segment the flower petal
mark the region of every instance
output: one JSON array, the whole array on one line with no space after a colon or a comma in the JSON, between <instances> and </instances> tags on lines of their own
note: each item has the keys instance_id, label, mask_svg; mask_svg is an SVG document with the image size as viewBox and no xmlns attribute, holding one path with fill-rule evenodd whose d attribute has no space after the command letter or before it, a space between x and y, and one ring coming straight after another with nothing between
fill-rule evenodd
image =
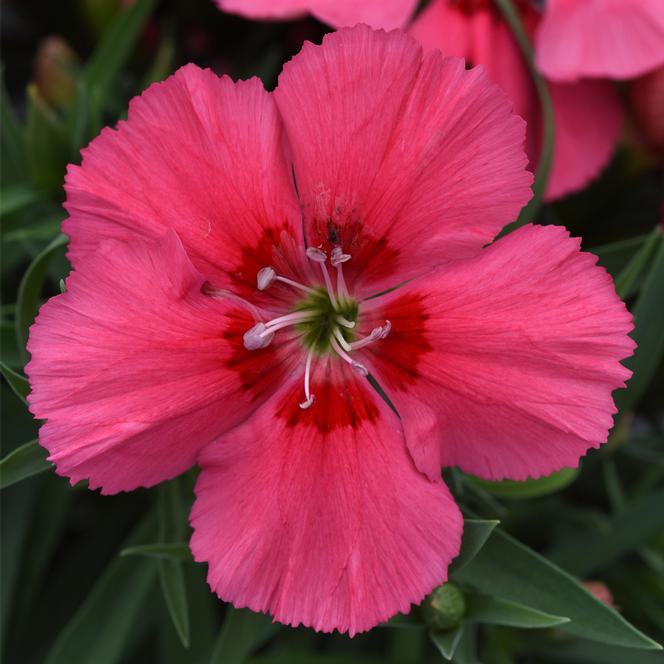
<instances>
[{"instance_id":1,"label":"flower petal","mask_svg":"<svg viewBox=\"0 0 664 664\"><path fill-rule=\"evenodd\" d=\"M551 83L549 87L554 108L555 134L553 161L545 199L550 201L583 188L596 178L609 163L615 151L622 132L624 113L618 93L611 81L585 80L576 83Z\"/></svg>"},{"instance_id":2,"label":"flower petal","mask_svg":"<svg viewBox=\"0 0 664 664\"><path fill-rule=\"evenodd\" d=\"M101 244L93 258L83 261L67 280L67 291L44 304L30 333L28 348L33 358L26 368L32 389L29 401L34 417L47 421L40 430L40 443L48 449L59 474L70 476L72 483L89 477L91 489L101 486L104 494L151 485L181 473L194 464L198 450L246 416L259 402L244 388L242 375L230 366L232 354L226 332L233 319L234 301L217 301L200 293L204 278L194 269L174 231L170 231L159 243L139 240L130 244L111 240Z\"/></svg>"},{"instance_id":3,"label":"flower petal","mask_svg":"<svg viewBox=\"0 0 664 664\"><path fill-rule=\"evenodd\" d=\"M481 70L466 71L463 61L432 52L423 57L417 42L400 32L375 32L363 25L325 36L322 46L305 45L301 53L285 66L275 95L290 140L298 189L303 204L309 243L318 246L341 244L354 258L347 264L351 277L361 267L362 285L391 286L422 271L429 264L474 254L506 224L514 220L531 195L532 175L525 170L524 123L511 113L510 104L500 90L489 84Z\"/></svg>"},{"instance_id":4,"label":"flower petal","mask_svg":"<svg viewBox=\"0 0 664 664\"><path fill-rule=\"evenodd\" d=\"M549 0L537 35L536 44L537 63L539 67L549 78L557 80L576 80L583 77L602 77L620 79L636 77L664 63L664 3L660 0Z\"/></svg>"},{"instance_id":5,"label":"flower petal","mask_svg":"<svg viewBox=\"0 0 664 664\"><path fill-rule=\"evenodd\" d=\"M470 17L444 0L432 3L417 19L409 31L428 48L439 48L446 54L465 57L472 65L483 65L489 78L508 94L514 105L514 111L527 121L526 147L532 168L536 168L540 160L542 136L542 122L541 109L531 77L519 48L504 20L488 9L475 11ZM619 97L612 85L605 81L584 81L574 84L550 84L555 120L555 137L553 162L545 198L549 201L586 187L607 166L614 152L622 129L623 113ZM522 19L529 34L533 35L540 19L538 12L530 8L523 8Z\"/></svg>"},{"instance_id":6,"label":"flower petal","mask_svg":"<svg viewBox=\"0 0 664 664\"><path fill-rule=\"evenodd\" d=\"M394 335L369 347L369 358L359 360L368 364L400 413L409 447L420 470L437 477L440 462L489 479L523 480L548 474L563 467L575 467L584 453L606 441L615 408L610 394L632 374L618 362L631 354L635 344L626 334L632 329L631 316L617 296L607 271L596 266L596 256L579 251L580 242L559 227L526 226L493 244L473 259L455 262L386 297L387 303L372 313L378 319L390 318ZM419 328L413 325L414 312L418 312Z\"/></svg>"},{"instance_id":7,"label":"flower petal","mask_svg":"<svg viewBox=\"0 0 664 664\"><path fill-rule=\"evenodd\" d=\"M83 166L70 166L66 182L68 219L62 226L71 239L70 254L74 267L105 238L128 240L142 236L159 238L168 227L176 230L196 267L209 279L220 285L228 283L227 273L233 273L234 281L250 279L255 287L255 274L243 275L243 266L258 246L269 257L273 245L269 238L285 231L290 237L301 238L299 206L284 153L281 121L272 100L257 78L235 84L229 79L190 64L131 102L127 121L119 123L117 131L107 128L83 152Z\"/></svg>"},{"instance_id":8,"label":"flower petal","mask_svg":"<svg viewBox=\"0 0 664 664\"><path fill-rule=\"evenodd\" d=\"M459 552L462 515L441 480L431 482L416 470L405 447L397 417L362 380L336 358L327 365L326 390L319 380L312 387L319 397L309 410L297 412L301 386L291 384L254 416L202 452L199 461L201 468L191 520L194 533L190 544L196 560L209 562L208 582L223 600L257 611L269 611L278 621L295 626L303 624L321 631L363 632L399 612L406 612L447 577L447 566Z\"/></svg>"}]
</instances>

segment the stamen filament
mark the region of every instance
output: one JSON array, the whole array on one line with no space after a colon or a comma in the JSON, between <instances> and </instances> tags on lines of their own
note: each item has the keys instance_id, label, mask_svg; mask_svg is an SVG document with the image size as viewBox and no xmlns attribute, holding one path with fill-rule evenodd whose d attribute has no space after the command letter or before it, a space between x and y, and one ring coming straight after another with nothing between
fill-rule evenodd
<instances>
[{"instance_id":1,"label":"stamen filament","mask_svg":"<svg viewBox=\"0 0 664 664\"><path fill-rule=\"evenodd\" d=\"M391 331L391 322L386 319L385 325L374 328L369 335L350 344L352 350L357 350L366 346L378 340L385 339Z\"/></svg>"},{"instance_id":2,"label":"stamen filament","mask_svg":"<svg viewBox=\"0 0 664 664\"><path fill-rule=\"evenodd\" d=\"M310 382L311 368L314 352L313 348L308 352L305 364L304 389L306 400L298 405L304 410L310 407L315 402L315 395L310 393Z\"/></svg>"},{"instance_id":3,"label":"stamen filament","mask_svg":"<svg viewBox=\"0 0 664 664\"><path fill-rule=\"evenodd\" d=\"M363 365L353 360L342 348L334 337L330 337L330 343L332 347L339 356L342 359L348 363L351 367L357 371L362 375L366 377L368 374L368 369Z\"/></svg>"},{"instance_id":4,"label":"stamen filament","mask_svg":"<svg viewBox=\"0 0 664 664\"><path fill-rule=\"evenodd\" d=\"M338 305L335 293L328 270L326 266L327 256L323 251L314 247L310 247L306 250L306 254L309 259L320 264L331 305L334 310L338 312Z\"/></svg>"},{"instance_id":5,"label":"stamen filament","mask_svg":"<svg viewBox=\"0 0 664 664\"><path fill-rule=\"evenodd\" d=\"M291 286L299 289L307 293L314 293L315 291L314 289L299 283L293 280L277 275L274 279Z\"/></svg>"},{"instance_id":6,"label":"stamen filament","mask_svg":"<svg viewBox=\"0 0 664 664\"><path fill-rule=\"evenodd\" d=\"M298 323L315 318L315 313L308 311L299 311L272 319L265 324L270 331L275 331L289 325Z\"/></svg>"},{"instance_id":7,"label":"stamen filament","mask_svg":"<svg viewBox=\"0 0 664 664\"><path fill-rule=\"evenodd\" d=\"M350 321L340 315L338 315L335 319L337 323L349 329L353 329L356 325L355 321Z\"/></svg>"},{"instance_id":8,"label":"stamen filament","mask_svg":"<svg viewBox=\"0 0 664 664\"><path fill-rule=\"evenodd\" d=\"M345 351L350 352L352 349L351 345L345 340L341 332L338 328L334 328L332 332L334 336L337 340L339 344Z\"/></svg>"}]
</instances>

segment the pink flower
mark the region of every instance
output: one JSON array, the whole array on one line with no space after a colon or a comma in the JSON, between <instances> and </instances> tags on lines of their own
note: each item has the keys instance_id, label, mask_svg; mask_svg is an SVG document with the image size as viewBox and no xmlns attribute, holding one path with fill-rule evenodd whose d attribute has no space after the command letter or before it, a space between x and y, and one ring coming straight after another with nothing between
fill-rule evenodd
<instances>
[{"instance_id":1,"label":"pink flower","mask_svg":"<svg viewBox=\"0 0 664 664\"><path fill-rule=\"evenodd\" d=\"M438 48L445 54L466 58L473 65L483 65L490 79L506 91L514 104L514 110L526 120L528 125L526 149L533 166L537 165L541 153L542 125L539 103L529 72L509 28L491 2L487 0L434 0L417 18L409 31L427 48ZM576 83L551 83L549 87L553 100L556 128L553 163L545 199L552 200L583 188L599 175L612 156L622 129L623 113L618 96L608 81L584 81ZM520 0L518 4L525 27L533 37L541 16L533 3Z\"/></svg>"},{"instance_id":2,"label":"pink flower","mask_svg":"<svg viewBox=\"0 0 664 664\"><path fill-rule=\"evenodd\" d=\"M632 351L630 317L605 272L561 228L528 226L482 249L529 199L532 176L525 170L524 123L510 112L508 99L477 69L468 72L461 60L423 52L412 38L359 26L327 36L320 47L309 44L284 69L274 94L266 93L257 79L236 84L190 64L131 103L127 122L106 130L84 152L83 166L69 169L66 186L72 272L65 292L44 305L30 335L31 410L45 422L39 436L60 473L108 493L153 485L200 463L191 547L197 560L209 562L209 583L222 599L271 614L281 622L355 634L409 608L446 579L448 564L458 553L463 519L441 478L441 465L454 465L487 478L539 476L571 464L606 439L614 408L610 393L630 375L618 362Z\"/></svg>"},{"instance_id":3,"label":"pink flower","mask_svg":"<svg viewBox=\"0 0 664 664\"><path fill-rule=\"evenodd\" d=\"M310 14L319 20L336 28L354 25L358 23L365 23L375 28L389 29L403 27L415 11L419 0L214 0L221 10L241 15L251 19L290 19L297 18Z\"/></svg>"},{"instance_id":4,"label":"pink flower","mask_svg":"<svg viewBox=\"0 0 664 664\"><path fill-rule=\"evenodd\" d=\"M550 79L564 81L572 81L584 77L599 77L615 79L633 78L664 64L664 2L660 0L547 0L546 10L537 35L537 61L540 68Z\"/></svg>"}]
</instances>

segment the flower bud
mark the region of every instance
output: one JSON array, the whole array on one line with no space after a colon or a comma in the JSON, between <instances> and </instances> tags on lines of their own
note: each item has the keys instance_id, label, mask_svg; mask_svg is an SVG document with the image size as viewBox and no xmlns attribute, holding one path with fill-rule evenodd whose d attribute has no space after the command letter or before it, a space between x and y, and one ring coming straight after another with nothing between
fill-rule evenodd
<instances>
[{"instance_id":1,"label":"flower bud","mask_svg":"<svg viewBox=\"0 0 664 664\"><path fill-rule=\"evenodd\" d=\"M68 106L72 101L76 93L76 73L79 63L79 59L77 55L69 45L62 37L56 35L47 37L41 42L38 48L35 60L35 82L42 98L51 106L62 108Z\"/></svg>"},{"instance_id":2,"label":"flower bud","mask_svg":"<svg viewBox=\"0 0 664 664\"><path fill-rule=\"evenodd\" d=\"M422 606L423 615L428 625L435 630L448 630L454 628L461 622L466 610L466 604L462 591L455 585L448 582L434 590L425 600Z\"/></svg>"}]
</instances>

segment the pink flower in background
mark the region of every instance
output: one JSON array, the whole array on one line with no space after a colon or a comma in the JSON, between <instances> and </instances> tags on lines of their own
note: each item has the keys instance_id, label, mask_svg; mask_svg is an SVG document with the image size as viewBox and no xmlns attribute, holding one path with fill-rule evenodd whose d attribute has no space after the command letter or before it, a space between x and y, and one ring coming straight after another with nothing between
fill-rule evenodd
<instances>
[{"instance_id":1,"label":"pink flower in background","mask_svg":"<svg viewBox=\"0 0 664 664\"><path fill-rule=\"evenodd\" d=\"M441 466L454 465L488 479L537 477L577 463L582 454L606 440L615 410L610 393L630 375L618 362L632 352L631 319L605 271L562 228L527 226L483 248L529 199L532 176L525 170L524 121L511 114L509 100L479 69L468 71L461 60L423 52L412 38L359 26L327 36L320 47L309 44L284 69L274 94L267 93L257 79L236 83L189 65L131 102L127 121L105 131L84 151L82 167L70 166L66 186L72 272L65 292L44 305L30 334L31 411L45 421L39 435L59 473L111 493L168 480L198 462L201 468L192 515L194 557L209 564L208 582L223 600L272 614L280 622L354 634L409 608L447 578L447 567L459 550L463 518L441 479Z\"/></svg>"},{"instance_id":2,"label":"pink flower in background","mask_svg":"<svg viewBox=\"0 0 664 664\"><path fill-rule=\"evenodd\" d=\"M241 15L251 19L290 19L297 18L310 14L322 22L336 28L364 23L376 28L390 29L403 27L412 15L418 4L418 0L216 0L217 5L224 11Z\"/></svg>"},{"instance_id":3,"label":"pink flower in background","mask_svg":"<svg viewBox=\"0 0 664 664\"><path fill-rule=\"evenodd\" d=\"M531 76L508 26L490 0L432 0L431 4L416 18L409 32L427 48L437 48L447 55L463 57L472 65L482 65L490 78L507 92L513 102L515 112L524 118L528 125L526 148L532 167L536 167L540 157L542 137L541 111ZM617 93L608 81L585 81L577 83L551 83L550 87L554 108L556 131L552 169L546 193L546 200L555 199L583 188L596 178L611 159L622 130L623 113ZM517 4L526 28L532 38L540 21L540 15L534 4L526 0L520 0Z\"/></svg>"},{"instance_id":4,"label":"pink flower in background","mask_svg":"<svg viewBox=\"0 0 664 664\"><path fill-rule=\"evenodd\" d=\"M644 74L664 63L664 2L660 0L547 0L546 10L537 34L536 42L537 62L540 69L552 80L571 81L586 77L621 79L631 78Z\"/></svg>"}]
</instances>

